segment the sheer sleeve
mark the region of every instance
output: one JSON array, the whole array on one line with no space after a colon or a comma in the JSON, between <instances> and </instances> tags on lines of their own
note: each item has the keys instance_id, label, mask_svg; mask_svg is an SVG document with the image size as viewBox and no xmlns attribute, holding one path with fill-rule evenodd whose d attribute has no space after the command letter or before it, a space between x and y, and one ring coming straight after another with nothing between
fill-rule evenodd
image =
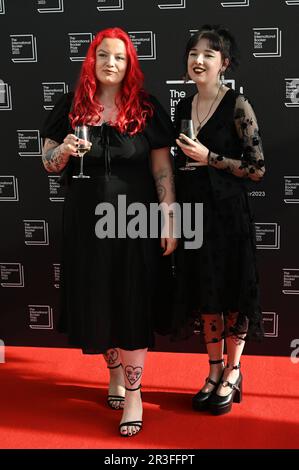
<instances>
[{"instance_id":1,"label":"sheer sleeve","mask_svg":"<svg viewBox=\"0 0 299 470\"><path fill-rule=\"evenodd\" d=\"M240 94L237 98L234 113L234 119L238 136L239 136L243 150L241 159L237 159L212 152L209 153L208 164L212 167L226 171L240 178L249 178L254 181L258 181L263 178L265 171L265 165L262 144L257 121L254 111L247 98Z\"/></svg>"}]
</instances>

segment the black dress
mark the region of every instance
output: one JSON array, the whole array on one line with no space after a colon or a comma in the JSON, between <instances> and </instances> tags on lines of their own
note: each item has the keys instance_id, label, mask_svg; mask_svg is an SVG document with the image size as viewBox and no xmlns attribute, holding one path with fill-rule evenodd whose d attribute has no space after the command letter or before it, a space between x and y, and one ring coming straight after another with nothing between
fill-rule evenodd
<instances>
[{"instance_id":1,"label":"black dress","mask_svg":"<svg viewBox=\"0 0 299 470\"><path fill-rule=\"evenodd\" d=\"M106 124L99 126L91 126L91 136L92 148L84 157L84 173L90 175L90 179L73 179L72 174L79 174L79 158L71 157L63 177L67 184L63 215L63 246L61 282L61 312L58 329L67 333L71 344L82 349L84 353L104 353L107 349L118 347L128 350L150 347L154 345L154 331L164 327L157 323L164 305L160 295L163 290L162 272L168 272L167 260L161 256L160 238L140 238L118 237L118 196L126 197L126 205L136 202L142 202L147 208L151 202L158 202L154 180L150 168L150 150L173 145L173 126L167 114L155 98L150 96L154 109L154 115L147 123L145 130L133 136L119 133L115 128ZM46 121L42 135L61 143L69 132L73 133L68 117L73 96L71 93L62 97L54 108ZM100 218L96 209L99 203L111 203L115 210L116 228L116 237L100 239L97 234L95 228Z\"/></svg>"},{"instance_id":2,"label":"black dress","mask_svg":"<svg viewBox=\"0 0 299 470\"><path fill-rule=\"evenodd\" d=\"M263 337L262 318L259 302L258 275L256 267L255 249L255 229L247 195L246 180L249 175L256 180L263 175L264 169L263 155L259 132L254 112L246 98L229 89L211 117L201 129L196 138L211 151L209 166L198 167L193 171L180 171L179 167L184 163L185 157L182 151L178 149L176 160L177 197L179 202L203 203L203 245L198 249L184 249L184 239L182 239L176 252L176 293L174 322L176 335L188 336L194 331L203 331L202 314L224 314L226 319L230 312L239 312L234 323L229 325L222 335L243 333L248 326L248 337ZM179 120L190 119L193 95L179 102L176 114L177 136L179 132ZM220 340L216 337L212 332L212 342Z\"/></svg>"}]
</instances>

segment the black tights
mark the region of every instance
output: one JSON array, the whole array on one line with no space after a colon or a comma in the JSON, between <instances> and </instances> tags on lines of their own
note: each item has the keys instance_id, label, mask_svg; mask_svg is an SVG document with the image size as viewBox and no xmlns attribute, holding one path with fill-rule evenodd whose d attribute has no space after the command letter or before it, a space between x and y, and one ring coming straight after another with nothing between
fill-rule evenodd
<instances>
[{"instance_id":1,"label":"black tights","mask_svg":"<svg viewBox=\"0 0 299 470\"><path fill-rule=\"evenodd\" d=\"M201 318L201 322L203 329L204 338L207 345L217 343L222 341L226 338L230 338L237 346L243 344L248 328L248 321L244 321L242 325L241 331L236 330L236 325L238 318L238 311L236 314L232 312L226 315L220 314L202 314Z\"/></svg>"}]
</instances>

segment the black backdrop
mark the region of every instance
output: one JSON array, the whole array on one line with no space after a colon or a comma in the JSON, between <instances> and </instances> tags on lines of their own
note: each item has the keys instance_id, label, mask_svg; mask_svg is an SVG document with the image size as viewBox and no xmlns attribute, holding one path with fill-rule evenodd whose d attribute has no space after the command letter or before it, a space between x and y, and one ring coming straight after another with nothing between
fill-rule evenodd
<instances>
[{"instance_id":1,"label":"black backdrop","mask_svg":"<svg viewBox=\"0 0 299 470\"><path fill-rule=\"evenodd\" d=\"M191 33L204 23L223 23L236 35L242 54L241 67L237 72L226 76L227 82L237 90L241 89L249 97L255 108L262 132L268 174L262 183L253 186L250 192L256 219L258 255L262 292L262 303L266 336L262 344L248 344L246 352L253 354L289 355L292 349L291 342L299 336L298 296L299 292L298 226L299 174L297 148L298 137L299 77L297 54L299 47L298 27L299 1L269 0L222 1L214 0L59 0L0 0L0 135L1 139L0 204L1 217L0 246L0 307L1 323L0 336L6 345L66 346L66 338L53 330L53 318L58 315L60 229L63 193L56 176L45 173L41 163L41 145L39 131L47 114L61 93L73 88L85 53L92 36L101 29L112 26L119 26L129 32L135 44L146 79L146 88L160 99L165 108L172 114L176 100L194 91L194 84L184 84L181 79L183 72L182 58L184 46ZM187 342L171 343L165 338L157 337L157 349L164 351L198 351L201 347L196 336Z\"/></svg>"}]
</instances>

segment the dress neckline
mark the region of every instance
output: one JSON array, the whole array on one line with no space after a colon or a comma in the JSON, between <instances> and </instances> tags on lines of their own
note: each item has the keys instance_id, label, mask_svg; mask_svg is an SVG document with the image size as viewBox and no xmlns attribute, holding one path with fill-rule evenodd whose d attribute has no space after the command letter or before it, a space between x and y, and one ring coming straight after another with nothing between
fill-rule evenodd
<instances>
[{"instance_id":1,"label":"dress neckline","mask_svg":"<svg viewBox=\"0 0 299 470\"><path fill-rule=\"evenodd\" d=\"M225 93L218 104L213 113L210 117L205 123L199 130L196 135L198 136L200 133L213 118L217 113L222 106L224 101L225 101L226 95L233 91L230 87ZM195 97L197 93L193 94L195 95L191 95L191 107L190 112L191 116L190 116L192 119L192 105L194 98Z\"/></svg>"}]
</instances>

